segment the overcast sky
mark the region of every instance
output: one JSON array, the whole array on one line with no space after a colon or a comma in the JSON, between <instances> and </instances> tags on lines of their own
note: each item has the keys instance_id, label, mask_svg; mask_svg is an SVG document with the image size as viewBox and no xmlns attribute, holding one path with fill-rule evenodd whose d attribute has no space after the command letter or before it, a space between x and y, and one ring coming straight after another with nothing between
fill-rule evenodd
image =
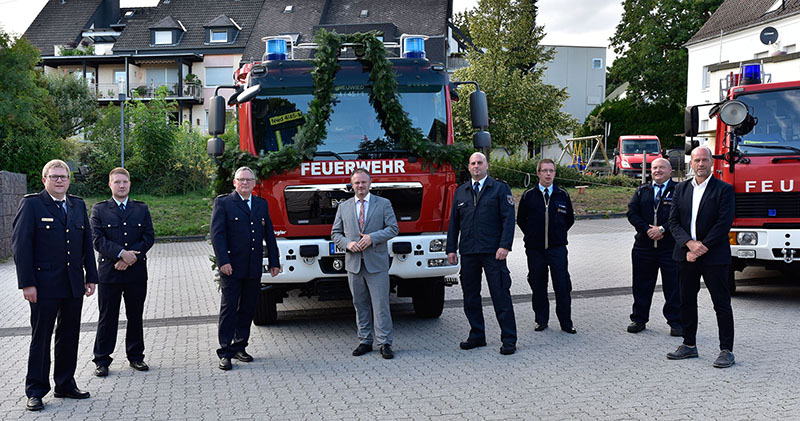
<instances>
[{"instance_id":1,"label":"overcast sky","mask_svg":"<svg viewBox=\"0 0 800 421\"><path fill-rule=\"evenodd\" d=\"M549 45L597 46L609 46L609 39L613 34L622 14L622 0L538 0L539 15L537 21L537 25L544 25L546 34L543 43ZM46 4L47 0L0 0L0 25L7 33L22 34L38 14L42 7ZM121 7L131 7L139 5L155 5L159 0L120 0ZM475 7L478 0L454 0L454 8L456 12ZM613 60L613 52L609 48L607 59L609 65Z\"/></svg>"}]
</instances>

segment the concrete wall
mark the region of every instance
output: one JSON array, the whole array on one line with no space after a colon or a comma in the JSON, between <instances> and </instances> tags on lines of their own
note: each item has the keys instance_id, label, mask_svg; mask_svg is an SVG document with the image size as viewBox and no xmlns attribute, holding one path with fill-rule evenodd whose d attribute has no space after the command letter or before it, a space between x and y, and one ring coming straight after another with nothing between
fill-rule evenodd
<instances>
[{"instance_id":1,"label":"concrete wall","mask_svg":"<svg viewBox=\"0 0 800 421\"><path fill-rule=\"evenodd\" d=\"M4 171L0 171L0 259L5 259L12 255L11 242L13 221L17 211L19 203L22 198L26 193L27 189L25 175Z\"/></svg>"}]
</instances>

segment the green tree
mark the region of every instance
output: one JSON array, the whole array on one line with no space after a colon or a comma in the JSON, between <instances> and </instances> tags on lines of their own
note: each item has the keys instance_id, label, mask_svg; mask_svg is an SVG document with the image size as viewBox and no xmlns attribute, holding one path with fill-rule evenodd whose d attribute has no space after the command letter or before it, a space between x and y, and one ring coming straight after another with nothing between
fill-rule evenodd
<instances>
[{"instance_id":1,"label":"green tree","mask_svg":"<svg viewBox=\"0 0 800 421\"><path fill-rule=\"evenodd\" d=\"M55 158L65 159L67 151L65 142L59 136L60 120L56 106L45 88L45 84L39 72L33 68L41 60L38 50L24 38L14 39L0 30L0 169L27 174L29 190L37 190L41 188L41 169L46 162Z\"/></svg>"},{"instance_id":2,"label":"green tree","mask_svg":"<svg viewBox=\"0 0 800 421\"><path fill-rule=\"evenodd\" d=\"M97 100L86 81L71 74L54 73L45 75L47 90L57 106L60 115L61 125L58 136L65 138L71 137L95 122L97 118Z\"/></svg>"},{"instance_id":3,"label":"green tree","mask_svg":"<svg viewBox=\"0 0 800 421\"><path fill-rule=\"evenodd\" d=\"M522 144L528 144L530 150L543 141L570 132L577 126L577 122L569 115L559 110L568 96L566 90L542 83L544 64L553 58L553 51L540 45L540 41L544 36L543 27L535 25L536 11L535 0L480 0L476 8L458 15L455 21L461 23L462 32L469 34L478 50L469 51L466 57L471 66L456 71L453 79L465 81L476 81L487 96L490 120L489 130L492 135L493 144L515 152ZM454 108L456 138L461 141L471 141L473 130L470 123L468 102L466 98L469 90L462 88L461 93L465 100L457 102Z\"/></svg>"},{"instance_id":4,"label":"green tree","mask_svg":"<svg viewBox=\"0 0 800 421\"><path fill-rule=\"evenodd\" d=\"M154 99L148 102L140 101L131 106L126 107L126 113L130 113L133 130L126 137L133 153L130 165L131 176L149 183L158 183L164 175L165 163L174 157L174 149L178 128L176 123L171 117L176 111L176 103L166 101L167 88L163 86L158 88Z\"/></svg>"},{"instance_id":5,"label":"green tree","mask_svg":"<svg viewBox=\"0 0 800 421\"><path fill-rule=\"evenodd\" d=\"M628 95L638 101L646 100L670 106L685 107L688 54L684 47L685 43L697 32L724 0L625 0L622 18L610 43L618 57L611 68L609 79L620 82L625 81L629 82Z\"/></svg>"}]
</instances>

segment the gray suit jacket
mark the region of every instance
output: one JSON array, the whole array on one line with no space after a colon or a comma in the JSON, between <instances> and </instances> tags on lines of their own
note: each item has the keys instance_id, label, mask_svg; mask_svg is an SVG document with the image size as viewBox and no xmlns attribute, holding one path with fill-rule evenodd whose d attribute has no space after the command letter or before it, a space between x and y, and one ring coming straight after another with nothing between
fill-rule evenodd
<instances>
[{"instance_id":1,"label":"gray suit jacket","mask_svg":"<svg viewBox=\"0 0 800 421\"><path fill-rule=\"evenodd\" d=\"M332 228L331 237L338 247L346 250L345 265L347 272L358 273L361 268L361 262L363 258L367 272L372 273L389 270L389 258L387 242L398 234L399 230L395 215L390 201L371 193L365 221L364 234L370 234L373 245L361 252L354 253L347 250L347 245L352 241L360 241L356 202L355 198L351 198L339 205Z\"/></svg>"}]
</instances>

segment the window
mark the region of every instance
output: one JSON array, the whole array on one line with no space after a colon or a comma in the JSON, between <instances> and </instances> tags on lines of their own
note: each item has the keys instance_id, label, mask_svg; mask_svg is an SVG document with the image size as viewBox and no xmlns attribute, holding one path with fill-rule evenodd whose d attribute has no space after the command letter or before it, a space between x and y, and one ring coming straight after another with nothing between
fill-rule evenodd
<instances>
[{"instance_id":1,"label":"window","mask_svg":"<svg viewBox=\"0 0 800 421\"><path fill-rule=\"evenodd\" d=\"M790 44L792 45L787 45L784 49L787 54L794 53L796 50L796 44Z\"/></svg>"},{"instance_id":2,"label":"window","mask_svg":"<svg viewBox=\"0 0 800 421\"><path fill-rule=\"evenodd\" d=\"M707 119L703 119L700 123L700 129L699 127L700 132L705 132L709 130L709 120Z\"/></svg>"},{"instance_id":3,"label":"window","mask_svg":"<svg viewBox=\"0 0 800 421\"><path fill-rule=\"evenodd\" d=\"M212 87L222 85L230 85L233 81L233 66L227 67L210 67L205 69L206 74L205 77L205 83L206 87Z\"/></svg>"},{"instance_id":4,"label":"window","mask_svg":"<svg viewBox=\"0 0 800 421\"><path fill-rule=\"evenodd\" d=\"M124 84L126 81L126 72L123 70L115 70L114 72L114 76L113 83L117 83L121 82Z\"/></svg>"},{"instance_id":5,"label":"window","mask_svg":"<svg viewBox=\"0 0 800 421\"><path fill-rule=\"evenodd\" d=\"M710 88L710 84L711 74L709 66L703 66L702 71L702 90L705 91L709 89Z\"/></svg>"},{"instance_id":6,"label":"window","mask_svg":"<svg viewBox=\"0 0 800 421\"><path fill-rule=\"evenodd\" d=\"M595 69L602 69L603 63L602 59L598 58L594 58L592 61L592 68Z\"/></svg>"},{"instance_id":7,"label":"window","mask_svg":"<svg viewBox=\"0 0 800 421\"><path fill-rule=\"evenodd\" d=\"M215 30L210 30L210 42L213 43L224 43L228 42L227 31L223 29L219 29Z\"/></svg>"},{"instance_id":8,"label":"window","mask_svg":"<svg viewBox=\"0 0 800 421\"><path fill-rule=\"evenodd\" d=\"M754 58L763 58L768 57L769 53L768 51L761 51L763 52L756 53L754 56Z\"/></svg>"},{"instance_id":9,"label":"window","mask_svg":"<svg viewBox=\"0 0 800 421\"><path fill-rule=\"evenodd\" d=\"M159 45L166 45L173 44L172 35L172 31L154 31L154 44Z\"/></svg>"},{"instance_id":10,"label":"window","mask_svg":"<svg viewBox=\"0 0 800 421\"><path fill-rule=\"evenodd\" d=\"M148 82L148 86L153 89L153 94L161 86L166 86L171 96L174 95L177 90L177 84L178 80L177 73L178 68L148 68L147 70L146 77Z\"/></svg>"}]
</instances>

